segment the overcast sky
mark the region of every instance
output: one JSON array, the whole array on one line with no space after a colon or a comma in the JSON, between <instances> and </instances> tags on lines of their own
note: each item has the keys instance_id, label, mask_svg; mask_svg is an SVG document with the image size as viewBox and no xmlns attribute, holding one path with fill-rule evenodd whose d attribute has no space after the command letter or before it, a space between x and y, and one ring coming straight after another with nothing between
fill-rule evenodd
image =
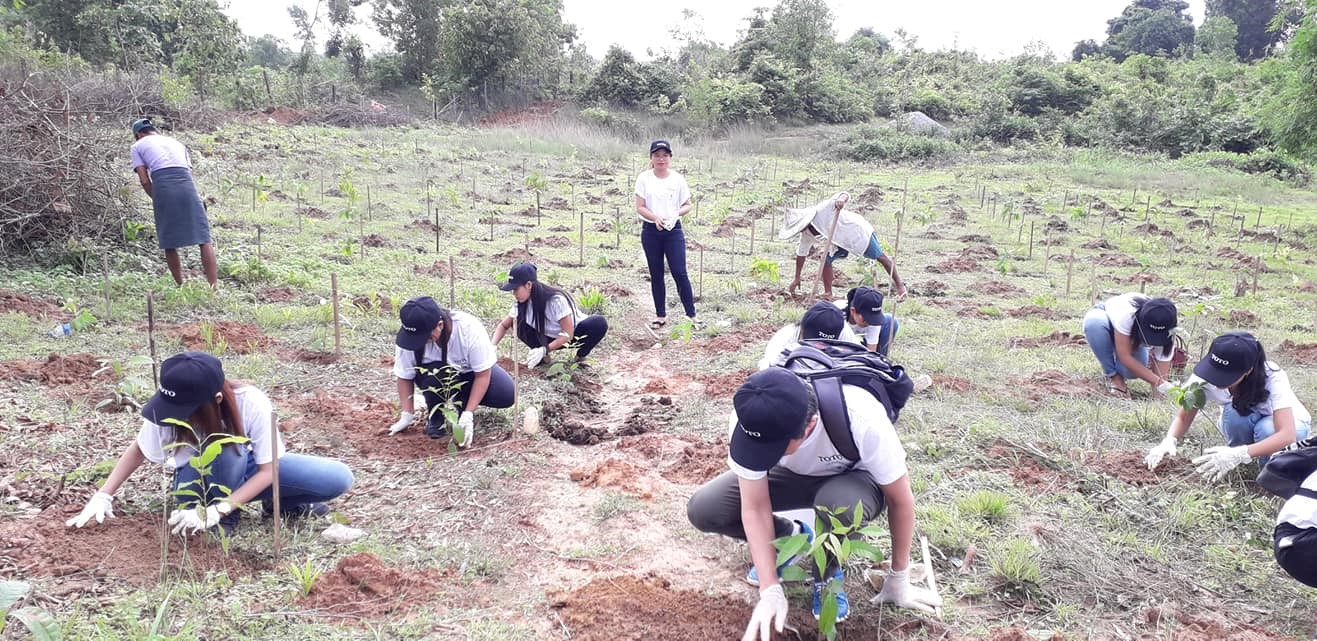
<instances>
[{"instance_id":1,"label":"overcast sky","mask_svg":"<svg viewBox=\"0 0 1317 641\"><path fill-rule=\"evenodd\" d=\"M1101 41L1105 36L1106 21L1120 13L1130 0L846 0L827 0L835 15L834 26L838 37L843 40L859 28L870 27L891 37L899 27L917 38L918 47L931 50L953 48L972 50L987 58L1002 58L1020 53L1028 43L1041 41L1059 57L1067 58L1076 41L1089 38ZM734 42L755 7L775 5L775 0L748 0L619 2L615 0L564 0L566 20L577 25L578 34L591 54L600 59L611 44L620 44L643 60L672 47L668 33L681 22L683 8L697 12L705 36L726 46ZM311 9L315 0L230 0L228 12L246 33L253 36L270 33L291 43L294 31L286 8L297 3ZM357 11L363 23L356 28L374 53L389 47L386 41L372 29L368 4ZM1195 24L1202 24L1205 0L1188 0Z\"/></svg>"}]
</instances>

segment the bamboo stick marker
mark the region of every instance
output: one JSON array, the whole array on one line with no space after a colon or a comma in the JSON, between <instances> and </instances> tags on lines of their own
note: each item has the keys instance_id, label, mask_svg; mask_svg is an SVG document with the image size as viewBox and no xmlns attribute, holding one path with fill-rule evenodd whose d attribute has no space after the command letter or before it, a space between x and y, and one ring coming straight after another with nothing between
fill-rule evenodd
<instances>
[{"instance_id":1,"label":"bamboo stick marker","mask_svg":"<svg viewBox=\"0 0 1317 641\"><path fill-rule=\"evenodd\" d=\"M279 454L278 450L279 434L277 414L272 414L270 427L271 435L271 477L272 515L273 519L272 530L273 556L277 563L281 555L281 505L279 481Z\"/></svg>"},{"instance_id":2,"label":"bamboo stick marker","mask_svg":"<svg viewBox=\"0 0 1317 641\"><path fill-rule=\"evenodd\" d=\"M158 372L158 360L154 332L154 315L153 292L148 291L146 298L147 308L147 330L148 348L151 361L152 378L154 387L159 387Z\"/></svg>"},{"instance_id":3,"label":"bamboo stick marker","mask_svg":"<svg viewBox=\"0 0 1317 641\"><path fill-rule=\"evenodd\" d=\"M450 288L449 304L450 308L455 307L455 259L451 254L448 260Z\"/></svg>"},{"instance_id":4,"label":"bamboo stick marker","mask_svg":"<svg viewBox=\"0 0 1317 641\"><path fill-rule=\"evenodd\" d=\"M105 301L105 319L108 323L112 315L112 300L110 282L110 275L107 255L103 253L101 256L102 260L104 293Z\"/></svg>"},{"instance_id":5,"label":"bamboo stick marker","mask_svg":"<svg viewBox=\"0 0 1317 641\"><path fill-rule=\"evenodd\" d=\"M333 320L335 355L336 359L341 356L341 335L339 311L339 305L337 275L336 273L331 273L331 291Z\"/></svg>"},{"instance_id":6,"label":"bamboo stick marker","mask_svg":"<svg viewBox=\"0 0 1317 641\"><path fill-rule=\"evenodd\" d=\"M1034 243L1034 223L1032 220L1030 223L1029 238L1029 247L1028 249L1027 260L1032 260L1032 255Z\"/></svg>"},{"instance_id":7,"label":"bamboo stick marker","mask_svg":"<svg viewBox=\"0 0 1317 641\"><path fill-rule=\"evenodd\" d=\"M579 211L579 263L583 268L585 264L584 259L584 213Z\"/></svg>"},{"instance_id":8,"label":"bamboo stick marker","mask_svg":"<svg viewBox=\"0 0 1317 641\"><path fill-rule=\"evenodd\" d=\"M699 267L698 286L700 299L703 300L703 287L704 265L704 249L702 245L699 249Z\"/></svg>"},{"instance_id":9,"label":"bamboo stick marker","mask_svg":"<svg viewBox=\"0 0 1317 641\"><path fill-rule=\"evenodd\" d=\"M1075 257L1075 252L1072 248L1070 252L1069 262L1067 263L1066 286L1065 294L1068 298L1071 292L1071 288L1073 268Z\"/></svg>"}]
</instances>

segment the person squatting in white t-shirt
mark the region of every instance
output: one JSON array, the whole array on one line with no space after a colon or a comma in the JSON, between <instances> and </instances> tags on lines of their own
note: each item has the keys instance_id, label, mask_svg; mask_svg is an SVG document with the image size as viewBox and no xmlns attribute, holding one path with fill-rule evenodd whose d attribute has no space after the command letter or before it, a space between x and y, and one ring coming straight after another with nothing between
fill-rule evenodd
<instances>
[{"instance_id":1,"label":"person squatting in white t-shirt","mask_svg":"<svg viewBox=\"0 0 1317 641\"><path fill-rule=\"evenodd\" d=\"M1153 397L1161 397L1173 387L1167 379L1176 348L1171 333L1178 324L1178 315L1175 305L1168 298L1153 298L1141 293L1127 293L1112 297L1091 307L1081 323L1087 342L1103 370L1103 374L1107 379L1107 393L1121 397L1129 397L1126 379L1140 378L1153 388ZM1150 363L1149 355L1150 349L1154 357Z\"/></svg>"},{"instance_id":2,"label":"person squatting in white t-shirt","mask_svg":"<svg viewBox=\"0 0 1317 641\"><path fill-rule=\"evenodd\" d=\"M860 339L846 322L843 311L832 303L825 301L820 301L811 306L803 315L800 322L786 325L779 329L768 341L763 357L757 365L760 370L783 363L789 353L803 341L818 339L837 340L861 344Z\"/></svg>"},{"instance_id":3,"label":"person squatting in white t-shirt","mask_svg":"<svg viewBox=\"0 0 1317 641\"><path fill-rule=\"evenodd\" d=\"M768 640L770 625L781 633L789 607L779 579L782 568L796 560L791 558L778 567L773 540L806 532L813 537L812 525L776 516L773 512L812 508L825 529L832 517L819 510L844 508L843 515L853 514L856 505L862 505L863 520L871 520L887 509L892 544L891 567L877 601L930 612L942 601L933 593L909 584L908 572L916 509L906 466L904 450L882 404L867 391L846 384L842 388L851 431L860 456L856 463L845 458L831 441L817 413L818 400L808 384L785 368L773 367L753 373L733 396L734 413L730 418L729 470L700 487L688 501L688 518L697 529L747 541L753 564L745 579L760 588L760 596L746 631L746 638ZM821 576L814 565L814 617L820 617L822 597L828 581L844 579L836 559L829 555L829 567ZM837 622L846 619L850 609L844 591L837 596Z\"/></svg>"},{"instance_id":4,"label":"person squatting in white t-shirt","mask_svg":"<svg viewBox=\"0 0 1317 641\"><path fill-rule=\"evenodd\" d=\"M822 275L825 298L831 298L834 277L833 262L852 253L877 261L890 274L897 301L906 299L908 291L895 267L893 260L883 252L872 225L860 215L843 208L850 197L842 192L807 209L788 209L779 237L783 240L799 235L795 264L795 275L787 290L793 295L800 285L802 269L815 242L820 240L831 250L825 260Z\"/></svg>"},{"instance_id":5,"label":"person squatting in white t-shirt","mask_svg":"<svg viewBox=\"0 0 1317 641\"><path fill-rule=\"evenodd\" d=\"M456 426L459 447L471 445L475 429L474 412L478 406L503 409L514 405L516 390L511 376L497 364L497 354L480 320L460 311L443 309L429 296L409 299L399 310L401 326L397 334L394 369L401 411L401 418L388 429L391 436L406 429L414 419L414 390L420 388L429 411L425 431L426 436L437 439L448 435L448 428L442 408L450 403L460 413Z\"/></svg>"},{"instance_id":6,"label":"person squatting in white t-shirt","mask_svg":"<svg viewBox=\"0 0 1317 641\"><path fill-rule=\"evenodd\" d=\"M272 461L278 456L280 511L289 516L322 516L330 512L324 502L345 493L353 484L353 474L345 464L331 459L285 452L282 440L275 435L273 407L268 397L256 387L226 379L220 360L203 352L184 352L165 360L160 369L159 390L142 409L143 423L135 440L125 449L107 479L79 514L67 521L65 526L81 528L94 519L98 524L113 516L113 496L129 476L146 461L171 467L174 471L173 487L179 504L167 520L174 534L191 534L219 526L224 534L231 534L240 519L239 508L253 500L262 500L266 514L272 514ZM189 460L210 445L231 437L242 437L242 442L226 442L204 476Z\"/></svg>"},{"instance_id":7,"label":"person squatting in white t-shirt","mask_svg":"<svg viewBox=\"0 0 1317 641\"><path fill-rule=\"evenodd\" d=\"M500 290L512 292L516 301L508 315L497 323L492 340L494 345L500 343L506 333L515 325L517 338L530 348L526 366L534 368L547 359L550 352L565 348L576 347L575 361L581 365L608 332L607 320L598 314L582 318L568 293L538 281L536 265L529 263L521 263L511 268L507 282L500 286Z\"/></svg>"},{"instance_id":8,"label":"person squatting in white t-shirt","mask_svg":"<svg viewBox=\"0 0 1317 641\"><path fill-rule=\"evenodd\" d=\"M1205 448L1203 455L1192 460L1208 480L1219 480L1234 468L1255 458L1264 466L1271 455L1310 435L1311 416L1292 390L1287 373L1267 358L1261 343L1248 332L1228 332L1217 337L1210 345L1207 356L1198 362L1185 386L1201 383L1207 400L1222 407L1217 427L1226 439L1228 445ZM1149 451L1145 461L1150 469L1155 469L1164 457L1176 455L1179 441L1187 432L1199 410L1182 408L1177 411L1163 440Z\"/></svg>"}]
</instances>

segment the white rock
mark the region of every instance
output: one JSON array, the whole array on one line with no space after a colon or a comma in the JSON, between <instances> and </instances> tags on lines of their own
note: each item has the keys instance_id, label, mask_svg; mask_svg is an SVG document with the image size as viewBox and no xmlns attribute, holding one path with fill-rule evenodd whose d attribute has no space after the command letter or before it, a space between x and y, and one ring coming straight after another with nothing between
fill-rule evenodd
<instances>
[{"instance_id":1,"label":"white rock","mask_svg":"<svg viewBox=\"0 0 1317 641\"><path fill-rule=\"evenodd\" d=\"M350 527L340 523L334 523L322 532L322 537L331 542L341 544L351 543L365 535L365 531L360 529Z\"/></svg>"},{"instance_id":2,"label":"white rock","mask_svg":"<svg viewBox=\"0 0 1317 641\"><path fill-rule=\"evenodd\" d=\"M522 431L528 435L533 435L539 432L540 428L540 419L538 409L534 406L528 406L525 411L522 427Z\"/></svg>"}]
</instances>

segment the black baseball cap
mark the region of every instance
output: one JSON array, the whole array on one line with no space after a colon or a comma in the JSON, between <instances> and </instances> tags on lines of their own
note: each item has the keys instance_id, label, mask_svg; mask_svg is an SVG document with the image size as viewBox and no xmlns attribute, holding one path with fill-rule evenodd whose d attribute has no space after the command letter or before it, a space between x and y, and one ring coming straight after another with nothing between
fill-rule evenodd
<instances>
[{"instance_id":1,"label":"black baseball cap","mask_svg":"<svg viewBox=\"0 0 1317 641\"><path fill-rule=\"evenodd\" d=\"M1136 313L1136 320L1144 343L1153 346L1165 346L1171 344L1171 330L1177 326L1178 322L1177 308L1168 298L1151 298L1143 302Z\"/></svg>"},{"instance_id":2,"label":"black baseball cap","mask_svg":"<svg viewBox=\"0 0 1317 641\"><path fill-rule=\"evenodd\" d=\"M665 140L656 140L651 143L649 154L650 153L651 155L657 151L662 150L667 151L670 155L672 152L672 148L669 142Z\"/></svg>"},{"instance_id":3,"label":"black baseball cap","mask_svg":"<svg viewBox=\"0 0 1317 641\"><path fill-rule=\"evenodd\" d=\"M431 333L441 320L442 316L441 307L429 296L410 298L401 308L399 312L401 326L396 336L396 344L405 350L414 351L422 349L428 341Z\"/></svg>"},{"instance_id":4,"label":"black baseball cap","mask_svg":"<svg viewBox=\"0 0 1317 641\"><path fill-rule=\"evenodd\" d=\"M880 325L883 321L882 309L883 303L883 295L875 289L865 286L860 286L849 291L848 298L848 305L856 310L869 325Z\"/></svg>"},{"instance_id":5,"label":"black baseball cap","mask_svg":"<svg viewBox=\"0 0 1317 641\"><path fill-rule=\"evenodd\" d=\"M830 302L821 301L816 303L807 310L802 318L800 325L800 340L825 339L838 339L845 325L845 318L843 312Z\"/></svg>"},{"instance_id":6,"label":"black baseball cap","mask_svg":"<svg viewBox=\"0 0 1317 641\"><path fill-rule=\"evenodd\" d=\"M531 263L519 263L511 268L509 272L509 277L506 283L500 286L501 291L510 291L518 287L527 282L532 282L537 280L537 269L535 265Z\"/></svg>"},{"instance_id":7,"label":"black baseball cap","mask_svg":"<svg viewBox=\"0 0 1317 641\"><path fill-rule=\"evenodd\" d=\"M1212 341L1206 356L1196 364L1192 374L1219 388L1225 388L1237 381L1256 365L1260 345L1256 338L1248 332L1231 332L1220 335Z\"/></svg>"},{"instance_id":8,"label":"black baseball cap","mask_svg":"<svg viewBox=\"0 0 1317 641\"><path fill-rule=\"evenodd\" d=\"M221 362L215 356L202 352L184 352L169 358L161 364L158 391L142 409L142 416L155 424L163 424L168 419L184 421L206 402L213 402L214 395L221 391L225 378Z\"/></svg>"},{"instance_id":9,"label":"black baseball cap","mask_svg":"<svg viewBox=\"0 0 1317 641\"><path fill-rule=\"evenodd\" d=\"M809 392L804 381L785 368L771 367L750 375L734 394L733 403L738 420L730 442L730 457L738 466L755 471L767 471L782 458L790 441L803 435L805 425L809 418Z\"/></svg>"}]
</instances>

